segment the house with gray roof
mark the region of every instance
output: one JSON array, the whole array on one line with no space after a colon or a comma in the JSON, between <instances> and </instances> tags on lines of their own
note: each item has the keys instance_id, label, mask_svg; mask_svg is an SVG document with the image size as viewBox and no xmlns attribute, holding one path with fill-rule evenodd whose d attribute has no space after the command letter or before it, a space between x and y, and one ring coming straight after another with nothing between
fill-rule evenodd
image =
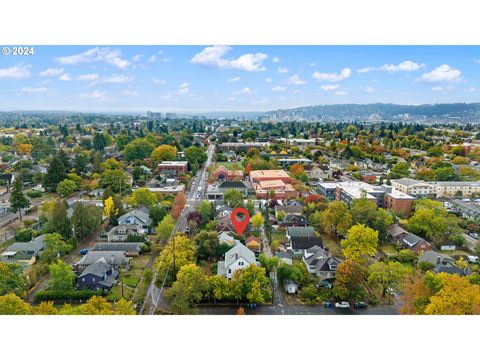
<instances>
[{"instance_id":1,"label":"house with gray roof","mask_svg":"<svg viewBox=\"0 0 480 360\"><path fill-rule=\"evenodd\" d=\"M108 263L104 257L102 257L92 264L86 267L80 275L78 279L78 285L80 289L97 290L109 291L113 286L118 278L119 272L112 265Z\"/></svg>"},{"instance_id":2,"label":"house with gray roof","mask_svg":"<svg viewBox=\"0 0 480 360\"><path fill-rule=\"evenodd\" d=\"M122 224L124 225L119 225L112 228L107 234L107 238L109 242L124 242L128 240L128 235L141 235L145 233L144 229L138 225L134 224Z\"/></svg>"},{"instance_id":3,"label":"house with gray roof","mask_svg":"<svg viewBox=\"0 0 480 360\"><path fill-rule=\"evenodd\" d=\"M90 251L85 255L75 264L75 268L79 271L83 271L84 269L98 261L99 259L104 258L107 262L115 268L122 266L128 267L130 260L127 256L126 251Z\"/></svg>"},{"instance_id":4,"label":"house with gray roof","mask_svg":"<svg viewBox=\"0 0 480 360\"><path fill-rule=\"evenodd\" d=\"M106 242L101 242L94 245L91 250L94 251L124 251L128 257L138 256L141 252L142 247L143 243L141 242L122 242L118 243Z\"/></svg>"},{"instance_id":5,"label":"house with gray roof","mask_svg":"<svg viewBox=\"0 0 480 360\"><path fill-rule=\"evenodd\" d=\"M145 230L144 232L146 232L152 223L152 219L149 217L148 210L143 208L139 209L135 209L123 215L118 218L118 225L127 225L132 224L137 225L141 228Z\"/></svg>"},{"instance_id":6,"label":"house with gray roof","mask_svg":"<svg viewBox=\"0 0 480 360\"><path fill-rule=\"evenodd\" d=\"M340 259L335 257L329 256L327 252L322 248L318 246L314 246L310 248L303 251L302 259L306 266L309 273L315 274L320 280L320 281L324 280L333 279L336 277L336 272L337 266L341 263Z\"/></svg>"},{"instance_id":7,"label":"house with gray roof","mask_svg":"<svg viewBox=\"0 0 480 360\"><path fill-rule=\"evenodd\" d=\"M437 252L433 250L430 250L423 253L418 256L418 262L427 262L434 265L433 272L438 273L442 273L457 274L463 276L471 274L471 270L467 268L463 270L457 267L453 258L450 257Z\"/></svg>"},{"instance_id":8,"label":"house with gray roof","mask_svg":"<svg viewBox=\"0 0 480 360\"><path fill-rule=\"evenodd\" d=\"M39 256L42 251L43 251L45 247L44 240L46 235L44 234L35 238L28 242L16 242L9 246L6 250L2 255L6 257L12 258L20 260L30 259L34 256Z\"/></svg>"},{"instance_id":9,"label":"house with gray roof","mask_svg":"<svg viewBox=\"0 0 480 360\"><path fill-rule=\"evenodd\" d=\"M223 276L230 280L233 276L236 271L242 269L246 268L252 265L258 266L255 256L254 252L249 249L244 245L239 243L231 249L225 253L225 261L218 261L217 271L218 275Z\"/></svg>"}]
</instances>

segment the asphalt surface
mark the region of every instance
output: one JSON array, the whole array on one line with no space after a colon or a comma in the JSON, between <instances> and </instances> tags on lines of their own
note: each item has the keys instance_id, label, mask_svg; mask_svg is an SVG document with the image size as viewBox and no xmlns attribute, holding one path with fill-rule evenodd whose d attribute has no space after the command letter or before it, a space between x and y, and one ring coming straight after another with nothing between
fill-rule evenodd
<instances>
[{"instance_id":1,"label":"asphalt surface","mask_svg":"<svg viewBox=\"0 0 480 360\"><path fill-rule=\"evenodd\" d=\"M371 306L366 309L358 310L352 308L348 310L332 308L326 308L321 305L314 306L294 305L274 305L272 306L265 305L261 306L257 306L256 309L249 309L243 306L247 315L398 315L400 312L400 305L387 305ZM225 305L205 306L201 305L199 309L201 315L235 315L237 310L240 305L236 306L232 305Z\"/></svg>"},{"instance_id":2,"label":"asphalt surface","mask_svg":"<svg viewBox=\"0 0 480 360\"><path fill-rule=\"evenodd\" d=\"M194 181L192 183L189 191L187 194L186 204L179 218L176 223L171 235L167 243L169 242L173 235L179 232L186 232L188 225L188 218L189 214L196 210L200 202L204 200L206 192L206 188L208 183L208 174L207 170L210 166L215 152L215 145L210 145L207 150L207 160L202 168L198 171ZM154 283L158 273L155 273L151 283L147 291L147 296L140 312L142 314L154 314L157 309L164 310L168 310L165 303L162 295L163 289L158 288Z\"/></svg>"}]
</instances>

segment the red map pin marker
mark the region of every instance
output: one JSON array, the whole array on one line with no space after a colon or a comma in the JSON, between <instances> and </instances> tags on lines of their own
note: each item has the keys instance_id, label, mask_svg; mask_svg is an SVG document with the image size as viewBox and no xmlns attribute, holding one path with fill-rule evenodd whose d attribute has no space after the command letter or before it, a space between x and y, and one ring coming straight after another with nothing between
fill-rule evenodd
<instances>
[{"instance_id":1,"label":"red map pin marker","mask_svg":"<svg viewBox=\"0 0 480 360\"><path fill-rule=\"evenodd\" d=\"M245 230L250 218L250 215L247 209L243 208L237 208L232 211L231 216L231 220L234 227L238 235L242 235L244 231ZM238 213L243 215L243 220L239 221L237 218Z\"/></svg>"}]
</instances>

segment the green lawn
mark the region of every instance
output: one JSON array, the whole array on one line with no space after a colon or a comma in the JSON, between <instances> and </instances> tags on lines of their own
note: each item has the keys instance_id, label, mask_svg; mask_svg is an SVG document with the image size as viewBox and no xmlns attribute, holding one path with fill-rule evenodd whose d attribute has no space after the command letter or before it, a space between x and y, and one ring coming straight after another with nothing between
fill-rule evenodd
<instances>
[{"instance_id":1,"label":"green lawn","mask_svg":"<svg viewBox=\"0 0 480 360\"><path fill-rule=\"evenodd\" d=\"M150 259L151 255L152 254L144 254L137 257L132 258L131 261L132 268L137 269L144 269L147 265Z\"/></svg>"},{"instance_id":2,"label":"green lawn","mask_svg":"<svg viewBox=\"0 0 480 360\"><path fill-rule=\"evenodd\" d=\"M106 297L107 300L112 301L117 301L121 299L122 298L121 294L122 294L121 284L117 283ZM124 298L128 300L129 300L132 295L134 290L128 286L124 285Z\"/></svg>"},{"instance_id":3,"label":"green lawn","mask_svg":"<svg viewBox=\"0 0 480 360\"><path fill-rule=\"evenodd\" d=\"M232 169L233 164L237 164L237 169L242 170L244 169L241 163L242 162L217 162L218 167L219 166L222 166L230 170Z\"/></svg>"},{"instance_id":4,"label":"green lawn","mask_svg":"<svg viewBox=\"0 0 480 360\"><path fill-rule=\"evenodd\" d=\"M380 247L381 250L388 256L393 256L398 255L398 252L394 244L382 244Z\"/></svg>"},{"instance_id":5,"label":"green lawn","mask_svg":"<svg viewBox=\"0 0 480 360\"><path fill-rule=\"evenodd\" d=\"M456 249L458 250L440 251L440 253L450 256L451 257L452 257L456 255L466 255L464 256L472 255L472 254L464 250Z\"/></svg>"},{"instance_id":6,"label":"green lawn","mask_svg":"<svg viewBox=\"0 0 480 360\"><path fill-rule=\"evenodd\" d=\"M283 232L273 232L272 235L272 242L273 240L277 240L281 243L279 244L285 244L287 240L286 238L286 234L283 230Z\"/></svg>"},{"instance_id":7,"label":"green lawn","mask_svg":"<svg viewBox=\"0 0 480 360\"><path fill-rule=\"evenodd\" d=\"M333 256L342 257L342 253L341 249L340 240L336 238L336 237L329 234L322 233L321 236L325 246L327 247L329 251Z\"/></svg>"},{"instance_id":8,"label":"green lawn","mask_svg":"<svg viewBox=\"0 0 480 360\"><path fill-rule=\"evenodd\" d=\"M124 284L133 288L136 287L137 284L142 274L142 270L138 269L133 269L123 274L122 279Z\"/></svg>"}]
</instances>

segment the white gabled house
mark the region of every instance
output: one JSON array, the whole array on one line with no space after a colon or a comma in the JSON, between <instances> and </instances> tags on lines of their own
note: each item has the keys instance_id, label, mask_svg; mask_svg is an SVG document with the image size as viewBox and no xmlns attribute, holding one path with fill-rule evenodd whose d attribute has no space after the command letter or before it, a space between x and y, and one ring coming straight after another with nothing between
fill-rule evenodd
<instances>
[{"instance_id":1,"label":"white gabled house","mask_svg":"<svg viewBox=\"0 0 480 360\"><path fill-rule=\"evenodd\" d=\"M218 264L217 271L218 275L223 276L230 280L233 276L236 271L242 269L246 268L252 265L258 266L255 256L254 252L249 249L244 245L239 243L231 249L225 253L225 261L219 261Z\"/></svg>"}]
</instances>

